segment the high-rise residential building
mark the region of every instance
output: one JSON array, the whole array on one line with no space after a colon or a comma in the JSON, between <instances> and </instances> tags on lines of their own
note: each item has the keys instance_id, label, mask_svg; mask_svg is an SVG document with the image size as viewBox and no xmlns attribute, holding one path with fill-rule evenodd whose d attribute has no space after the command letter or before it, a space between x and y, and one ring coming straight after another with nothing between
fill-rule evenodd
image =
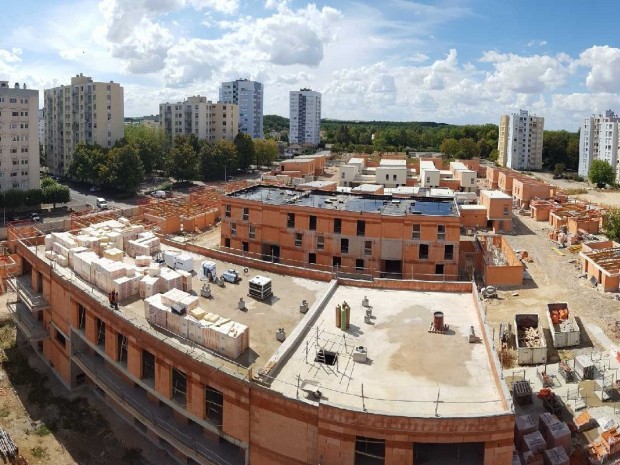
<instances>
[{"instance_id":1,"label":"high-rise residential building","mask_svg":"<svg viewBox=\"0 0 620 465\"><path fill-rule=\"evenodd\" d=\"M42 157L45 153L45 146L44 142L45 136L45 128L44 109L38 109L38 138L40 154Z\"/></svg>"},{"instance_id":2,"label":"high-rise residential building","mask_svg":"<svg viewBox=\"0 0 620 465\"><path fill-rule=\"evenodd\" d=\"M321 98L321 93L309 89L301 89L300 91L290 91L290 115L289 138L289 143L318 145L320 141Z\"/></svg>"},{"instance_id":3,"label":"high-rise residential building","mask_svg":"<svg viewBox=\"0 0 620 465\"><path fill-rule=\"evenodd\" d=\"M38 109L39 91L27 89L25 83L21 88L17 82L14 87L10 87L8 81L0 81L0 190L5 191L11 189L36 189L40 187L39 139L38 134Z\"/></svg>"},{"instance_id":4,"label":"high-rise residential building","mask_svg":"<svg viewBox=\"0 0 620 465\"><path fill-rule=\"evenodd\" d=\"M513 113L509 115L503 115L500 120L498 147L500 165L517 170L538 170L542 169L542 158L544 118L529 114L528 110L521 110L517 113Z\"/></svg>"},{"instance_id":5,"label":"high-rise residential building","mask_svg":"<svg viewBox=\"0 0 620 465\"><path fill-rule=\"evenodd\" d=\"M45 149L49 169L53 174L62 175L66 173L70 166L75 148L79 143L96 144L108 149L118 140L124 137L124 104L123 87L113 82L94 82L91 77L83 76L81 73L71 78L71 84L45 90L44 95L45 117Z\"/></svg>"},{"instance_id":6,"label":"high-rise residential building","mask_svg":"<svg viewBox=\"0 0 620 465\"><path fill-rule=\"evenodd\" d=\"M607 110L604 115L592 116L584 119L580 132L578 174L587 177L589 172L590 167L593 161L598 159L606 161L613 167L616 173L616 179L620 179L618 163L618 126L620 122L620 117L611 110Z\"/></svg>"},{"instance_id":7,"label":"high-rise residential building","mask_svg":"<svg viewBox=\"0 0 620 465\"><path fill-rule=\"evenodd\" d=\"M182 102L160 104L160 113L159 122L160 126L171 140L176 136L194 134L200 139L211 141L226 140L233 140L239 131L239 109L238 105L227 103L214 103L201 96L193 96Z\"/></svg>"},{"instance_id":8,"label":"high-rise residential building","mask_svg":"<svg viewBox=\"0 0 620 465\"><path fill-rule=\"evenodd\" d=\"M262 83L245 79L237 79L239 80L228 82L223 82L220 89L220 101L223 103L231 103L239 106L239 131L248 134L253 138L263 138L263 87Z\"/></svg>"}]
</instances>

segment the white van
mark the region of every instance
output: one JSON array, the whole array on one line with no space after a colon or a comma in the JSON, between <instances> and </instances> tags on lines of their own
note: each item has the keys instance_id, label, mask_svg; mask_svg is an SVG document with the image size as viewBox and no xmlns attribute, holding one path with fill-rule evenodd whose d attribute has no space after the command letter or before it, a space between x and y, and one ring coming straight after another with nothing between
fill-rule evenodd
<instances>
[{"instance_id":1,"label":"white van","mask_svg":"<svg viewBox=\"0 0 620 465\"><path fill-rule=\"evenodd\" d=\"M151 195L156 198L166 198L167 196L167 195L166 191L160 190L156 190L158 191L153 191Z\"/></svg>"},{"instance_id":2,"label":"white van","mask_svg":"<svg viewBox=\"0 0 620 465\"><path fill-rule=\"evenodd\" d=\"M107 201L103 198L97 198L96 200L96 204L98 208L103 209L107 209L108 207Z\"/></svg>"}]
</instances>

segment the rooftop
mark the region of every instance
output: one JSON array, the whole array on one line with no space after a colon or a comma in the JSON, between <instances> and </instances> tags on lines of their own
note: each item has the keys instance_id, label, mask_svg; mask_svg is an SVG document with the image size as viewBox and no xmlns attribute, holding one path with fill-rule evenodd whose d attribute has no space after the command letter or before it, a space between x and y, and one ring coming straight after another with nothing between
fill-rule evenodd
<instances>
[{"instance_id":1,"label":"rooftop","mask_svg":"<svg viewBox=\"0 0 620 465\"><path fill-rule=\"evenodd\" d=\"M481 196L484 195L490 198L499 199L511 199L513 198L509 195L501 191L497 190L481 190L480 192Z\"/></svg>"},{"instance_id":2,"label":"rooftop","mask_svg":"<svg viewBox=\"0 0 620 465\"><path fill-rule=\"evenodd\" d=\"M620 274L620 247L607 247L609 248L597 249L587 252L582 252L585 256L589 258L597 265L611 275Z\"/></svg>"},{"instance_id":3,"label":"rooftop","mask_svg":"<svg viewBox=\"0 0 620 465\"><path fill-rule=\"evenodd\" d=\"M312 191L301 192L293 189L261 186L255 186L229 194L228 197L246 199L272 205L283 205L287 204L307 207L356 212L375 213L385 215L403 216L407 214L437 216L458 216L453 199L447 199L440 197L423 197L395 200L391 196L379 195L357 195L342 193L335 193Z\"/></svg>"},{"instance_id":4,"label":"rooftop","mask_svg":"<svg viewBox=\"0 0 620 465\"><path fill-rule=\"evenodd\" d=\"M375 290L340 286L335 292L305 334L300 334L295 349L287 358L271 383L271 388L289 397L312 403L319 402L314 393L321 391L320 402L356 410L399 415L429 417L448 417L481 416L507 413L509 408L504 391L497 387L491 350L484 342L470 343L469 337L472 326L477 337L482 337L481 319L473 294ZM350 327L345 332L335 326L335 307L345 301L351 306ZM444 312L444 323L450 327L445 335L428 332L435 311ZM320 349L337 354L337 360L331 365L314 360ZM361 345L367 350L368 362L353 361L353 350ZM366 295L372 308L371 324L364 323L366 310L361 304Z\"/></svg>"},{"instance_id":5,"label":"rooftop","mask_svg":"<svg viewBox=\"0 0 620 465\"><path fill-rule=\"evenodd\" d=\"M407 164L407 160L403 159L381 159L380 162L380 166L383 167L400 167L405 168Z\"/></svg>"}]
</instances>

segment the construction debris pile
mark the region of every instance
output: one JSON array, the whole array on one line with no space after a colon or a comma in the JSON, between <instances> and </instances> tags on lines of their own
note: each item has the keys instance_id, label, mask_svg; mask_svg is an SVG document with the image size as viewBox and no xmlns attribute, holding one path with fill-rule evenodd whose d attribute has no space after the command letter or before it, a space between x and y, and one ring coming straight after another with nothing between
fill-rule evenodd
<instances>
[{"instance_id":1,"label":"construction debris pile","mask_svg":"<svg viewBox=\"0 0 620 465\"><path fill-rule=\"evenodd\" d=\"M536 327L519 327L518 329L519 347L540 347L540 333Z\"/></svg>"},{"instance_id":2,"label":"construction debris pile","mask_svg":"<svg viewBox=\"0 0 620 465\"><path fill-rule=\"evenodd\" d=\"M233 359L239 357L249 346L249 330L247 326L211 312L206 312L198 307L199 297L176 289L173 289L163 294L156 294L144 300L145 317L151 323L198 344Z\"/></svg>"}]
</instances>

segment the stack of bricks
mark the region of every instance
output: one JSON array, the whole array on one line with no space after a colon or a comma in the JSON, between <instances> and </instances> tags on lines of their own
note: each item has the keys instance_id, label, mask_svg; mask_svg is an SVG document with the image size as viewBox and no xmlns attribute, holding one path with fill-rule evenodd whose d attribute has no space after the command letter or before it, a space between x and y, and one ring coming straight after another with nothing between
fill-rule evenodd
<instances>
[{"instance_id":1,"label":"stack of bricks","mask_svg":"<svg viewBox=\"0 0 620 465\"><path fill-rule=\"evenodd\" d=\"M543 454L547 446L545 440L539 431L535 431L535 432L527 434L523 437L523 441L521 451L522 451L523 463L527 465L543 465Z\"/></svg>"}]
</instances>

